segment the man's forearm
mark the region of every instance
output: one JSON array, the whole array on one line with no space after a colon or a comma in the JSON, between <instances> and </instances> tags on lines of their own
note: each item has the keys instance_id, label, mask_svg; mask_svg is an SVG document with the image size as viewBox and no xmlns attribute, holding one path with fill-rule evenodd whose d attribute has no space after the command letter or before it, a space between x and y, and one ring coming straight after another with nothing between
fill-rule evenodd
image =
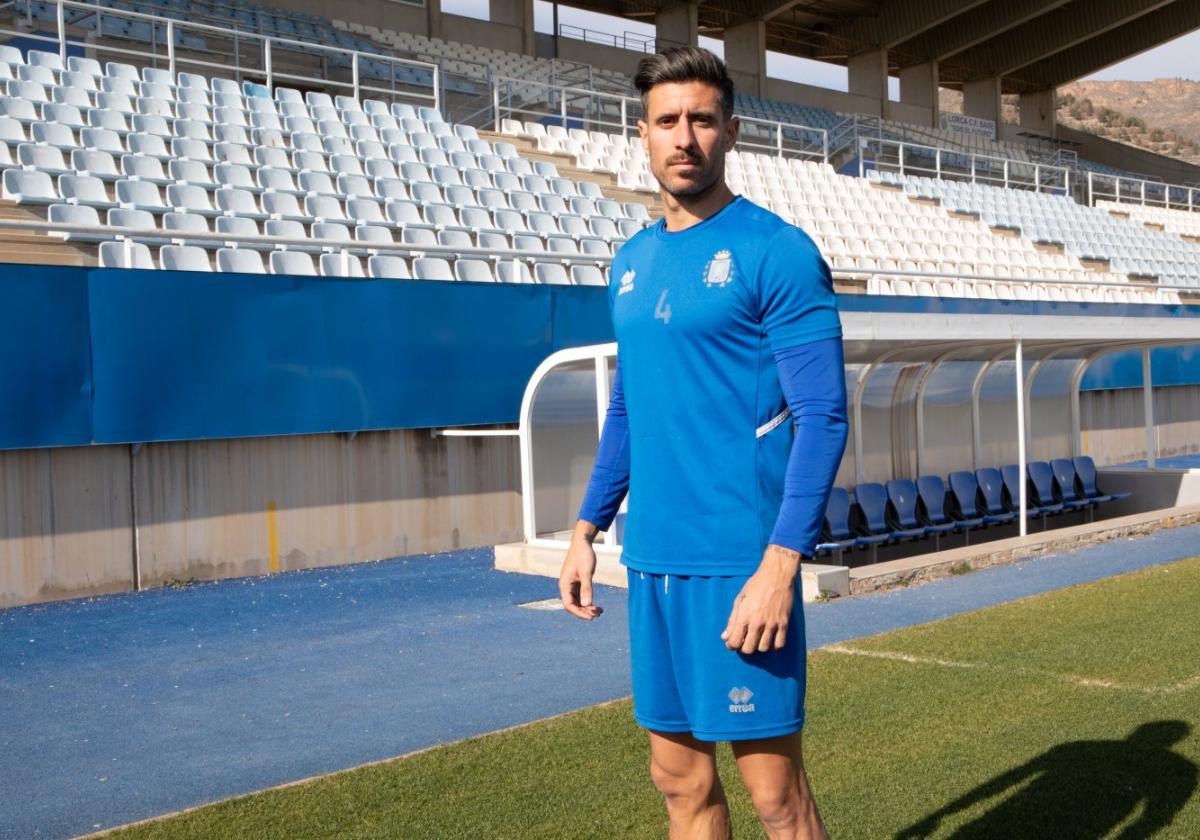
<instances>
[{"instance_id":1,"label":"man's forearm","mask_svg":"<svg viewBox=\"0 0 1200 840\"><path fill-rule=\"evenodd\" d=\"M581 540L589 544L593 544L601 529L595 524L584 519L579 519L574 527L572 538L574 540Z\"/></svg>"},{"instance_id":2,"label":"man's forearm","mask_svg":"<svg viewBox=\"0 0 1200 840\"><path fill-rule=\"evenodd\" d=\"M759 567L760 571L767 573L779 580L791 583L799 573L802 560L806 557L798 551L774 544L769 544L766 549Z\"/></svg>"}]
</instances>

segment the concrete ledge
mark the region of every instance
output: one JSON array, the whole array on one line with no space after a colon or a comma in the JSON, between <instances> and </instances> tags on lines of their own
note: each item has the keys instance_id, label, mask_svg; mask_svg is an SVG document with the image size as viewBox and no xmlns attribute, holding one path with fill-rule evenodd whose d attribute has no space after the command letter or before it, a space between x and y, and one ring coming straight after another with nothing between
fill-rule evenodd
<instances>
[{"instance_id":1,"label":"concrete ledge","mask_svg":"<svg viewBox=\"0 0 1200 840\"><path fill-rule=\"evenodd\" d=\"M495 546L495 569L503 571L537 575L558 579L566 549L532 547L520 542ZM809 603L823 597L837 597L849 595L851 591L850 571L847 567L818 564L801 564L802 599ZM594 581L601 584L625 588L627 584L625 568L620 565L620 550L607 550L601 546L597 548L597 565Z\"/></svg>"},{"instance_id":2,"label":"concrete ledge","mask_svg":"<svg viewBox=\"0 0 1200 840\"><path fill-rule=\"evenodd\" d=\"M1145 535L1161 529L1200 523L1200 505L1190 505L1128 515L1021 537L1016 537L878 563L849 570L850 594L854 595L934 580L968 571L1017 562L1024 559L1068 551L1112 540Z\"/></svg>"}]
</instances>

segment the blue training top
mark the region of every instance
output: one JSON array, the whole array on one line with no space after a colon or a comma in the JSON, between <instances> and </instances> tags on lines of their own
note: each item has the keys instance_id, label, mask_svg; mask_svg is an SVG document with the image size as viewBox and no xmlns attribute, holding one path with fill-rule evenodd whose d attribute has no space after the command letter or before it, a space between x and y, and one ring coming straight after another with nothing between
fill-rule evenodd
<instances>
[{"instance_id":1,"label":"blue training top","mask_svg":"<svg viewBox=\"0 0 1200 840\"><path fill-rule=\"evenodd\" d=\"M808 492L808 523L789 547L810 555L845 438L845 400L840 348L841 329L828 268L811 239L796 227L739 196L712 216L682 231L668 232L664 220L630 238L614 259L608 289L618 347L620 409L627 413L628 431L606 428L592 482L579 517L605 528L628 480L629 506L621 561L637 571L678 574L725 575L753 573L776 529L793 440L787 404L803 402L802 396L786 401L775 357L787 348L819 342L829 363L816 383L826 388L828 422L813 427L824 436L813 444L822 454L814 492ZM606 453L617 452L627 446L628 475ZM828 393L829 370L836 371L837 394Z\"/></svg>"}]
</instances>

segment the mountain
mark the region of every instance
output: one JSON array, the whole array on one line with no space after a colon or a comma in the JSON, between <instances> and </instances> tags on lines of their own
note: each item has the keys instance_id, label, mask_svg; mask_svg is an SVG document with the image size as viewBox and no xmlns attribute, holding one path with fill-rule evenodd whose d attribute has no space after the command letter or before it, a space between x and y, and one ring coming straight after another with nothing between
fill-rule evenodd
<instances>
[{"instance_id":1,"label":"mountain","mask_svg":"<svg viewBox=\"0 0 1200 840\"><path fill-rule=\"evenodd\" d=\"M1058 92L1058 118L1061 124L1200 165L1200 82L1179 78L1161 78L1146 82L1116 81L1080 81L1061 87Z\"/></svg>"},{"instance_id":2,"label":"mountain","mask_svg":"<svg viewBox=\"0 0 1200 840\"><path fill-rule=\"evenodd\" d=\"M1057 118L1061 125L1200 165L1200 82L1179 78L1162 78L1147 82L1115 81L1079 81L1059 88ZM941 110L962 112L962 93L942 89L940 99ZM1002 118L1007 122L1018 122L1018 96L1004 96L1002 103Z\"/></svg>"}]
</instances>

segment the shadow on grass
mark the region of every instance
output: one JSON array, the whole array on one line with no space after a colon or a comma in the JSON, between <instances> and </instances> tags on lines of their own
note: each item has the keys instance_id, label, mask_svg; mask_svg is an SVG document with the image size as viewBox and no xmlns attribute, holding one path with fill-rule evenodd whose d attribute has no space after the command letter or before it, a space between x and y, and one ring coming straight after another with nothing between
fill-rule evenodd
<instances>
[{"instance_id":1,"label":"shadow on grass","mask_svg":"<svg viewBox=\"0 0 1200 840\"><path fill-rule=\"evenodd\" d=\"M1124 827L1114 840L1143 840L1170 823L1195 790L1200 772L1194 763L1170 749L1192 732L1190 725L1177 719L1144 723L1122 740L1077 741L1060 744L1022 765L989 780L895 835L897 840L928 837L936 832L942 820L1019 787L981 816L953 830L948 836L960 840L1035 838L1053 837L1062 840L1099 840L1127 822L1143 806L1137 819Z\"/></svg>"}]
</instances>

